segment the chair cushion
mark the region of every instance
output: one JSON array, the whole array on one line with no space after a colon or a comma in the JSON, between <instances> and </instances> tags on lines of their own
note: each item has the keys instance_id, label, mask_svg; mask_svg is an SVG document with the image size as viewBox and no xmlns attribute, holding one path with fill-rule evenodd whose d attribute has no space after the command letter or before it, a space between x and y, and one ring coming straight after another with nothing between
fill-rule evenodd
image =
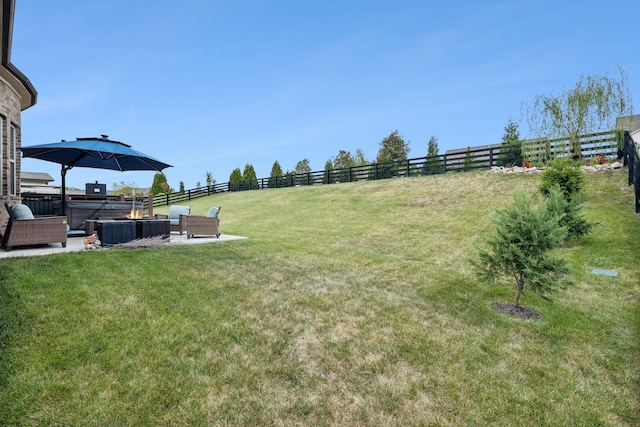
<instances>
[{"instance_id":1,"label":"chair cushion","mask_svg":"<svg viewBox=\"0 0 640 427\"><path fill-rule=\"evenodd\" d=\"M13 220L30 220L34 219L33 213L27 205L21 204L14 204L9 207L9 214Z\"/></svg>"},{"instance_id":2,"label":"chair cushion","mask_svg":"<svg viewBox=\"0 0 640 427\"><path fill-rule=\"evenodd\" d=\"M216 218L218 217L219 209L218 207L212 207L205 216L210 217Z\"/></svg>"},{"instance_id":3,"label":"chair cushion","mask_svg":"<svg viewBox=\"0 0 640 427\"><path fill-rule=\"evenodd\" d=\"M178 220L180 215L187 215L187 217L190 213L190 206L183 206L173 205L175 206L171 206L168 215L168 219L173 219Z\"/></svg>"}]
</instances>

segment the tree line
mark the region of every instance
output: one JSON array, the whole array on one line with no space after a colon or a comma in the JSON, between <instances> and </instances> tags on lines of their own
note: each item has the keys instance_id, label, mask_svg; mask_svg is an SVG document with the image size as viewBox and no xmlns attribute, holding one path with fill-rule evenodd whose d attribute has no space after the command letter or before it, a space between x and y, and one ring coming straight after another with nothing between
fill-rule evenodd
<instances>
[{"instance_id":1,"label":"tree line","mask_svg":"<svg viewBox=\"0 0 640 427\"><path fill-rule=\"evenodd\" d=\"M528 123L529 130L545 138L567 137L570 141L572 157L577 160L581 155L579 134L594 133L603 129L610 130L614 128L616 119L620 117L631 119L633 108L627 84L627 76L623 69L618 67L619 79L608 75L581 76L575 87L557 94L543 94L535 96L531 103L523 105L521 110ZM360 148L353 154L346 150L339 150L338 154L326 161L324 168L327 172L375 163L382 165L382 174L385 164L406 160L411 149L410 142L405 140L397 129L381 140L375 161L370 161ZM497 163L507 166L523 166L522 143L518 123L510 117L502 135L502 145ZM309 159L305 158L297 162L294 169L284 172L279 162L275 160L270 173L270 185L277 183L277 179L289 179L293 176L311 172ZM427 145L427 162L425 166L425 173L441 171L443 167L442 160L439 155L438 138L432 134ZM246 164L242 172L239 167L232 171L229 178L229 183L242 183L250 186L258 180L253 164ZM159 194L175 192L168 183L165 174L160 172L155 175L150 194ZM114 193L132 194L136 185L122 182L114 185ZM471 147L467 147L463 168L472 168ZM211 172L206 172L206 185L210 186L216 183ZM184 183L180 182L180 192L184 192ZM198 181L197 188L202 185Z\"/></svg>"}]
</instances>

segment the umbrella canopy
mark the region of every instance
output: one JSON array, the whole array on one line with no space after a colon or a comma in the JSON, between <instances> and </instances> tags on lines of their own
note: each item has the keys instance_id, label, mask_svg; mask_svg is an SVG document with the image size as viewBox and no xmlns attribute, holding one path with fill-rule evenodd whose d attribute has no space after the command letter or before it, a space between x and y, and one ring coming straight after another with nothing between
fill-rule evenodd
<instances>
[{"instance_id":1,"label":"umbrella canopy","mask_svg":"<svg viewBox=\"0 0 640 427\"><path fill-rule=\"evenodd\" d=\"M24 157L34 158L61 164L62 168L61 174L62 178L62 213L65 214L65 182L66 172L73 167L83 167L124 171L161 171L165 168L172 166L133 149L128 145L118 141L109 140L105 134L100 138L78 138L74 141L68 141L24 147L20 148Z\"/></svg>"}]
</instances>

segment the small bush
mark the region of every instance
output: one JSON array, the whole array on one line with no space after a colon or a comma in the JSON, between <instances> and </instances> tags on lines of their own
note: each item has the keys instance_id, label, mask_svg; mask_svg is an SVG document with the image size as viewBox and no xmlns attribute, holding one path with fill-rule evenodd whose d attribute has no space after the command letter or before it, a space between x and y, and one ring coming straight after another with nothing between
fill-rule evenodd
<instances>
[{"instance_id":1,"label":"small bush","mask_svg":"<svg viewBox=\"0 0 640 427\"><path fill-rule=\"evenodd\" d=\"M539 189L544 195L548 195L551 188L555 185L559 186L563 194L565 199L569 200L573 197L578 195L585 185L585 178L580 165L571 159L565 158L557 158L552 161L549 167L542 173L541 182Z\"/></svg>"},{"instance_id":2,"label":"small bush","mask_svg":"<svg viewBox=\"0 0 640 427\"><path fill-rule=\"evenodd\" d=\"M570 271L564 259L551 256L548 252L558 247L559 243L565 238L566 230L559 225L559 219L545 202L536 207L532 206L529 196L522 190L515 194L513 204L496 211L492 221L495 226L493 234L485 240L488 250L478 247L478 260L470 260L479 278L493 282L503 277L515 279L516 293L513 305L518 309L520 297L526 287L543 296L563 281L564 276Z\"/></svg>"},{"instance_id":3,"label":"small bush","mask_svg":"<svg viewBox=\"0 0 640 427\"><path fill-rule=\"evenodd\" d=\"M578 198L573 198L569 200L565 199L562 190L557 184L550 188L548 195L547 204L548 208L554 215L558 217L560 226L566 228L567 234L567 238L579 238L588 234L591 232L596 223L587 221L582 214L583 203Z\"/></svg>"}]
</instances>

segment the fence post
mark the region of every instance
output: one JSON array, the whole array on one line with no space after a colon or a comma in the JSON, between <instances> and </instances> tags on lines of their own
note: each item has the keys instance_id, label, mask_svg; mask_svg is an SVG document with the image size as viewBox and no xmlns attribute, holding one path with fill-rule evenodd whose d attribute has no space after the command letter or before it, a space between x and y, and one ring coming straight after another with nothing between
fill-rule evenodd
<instances>
[{"instance_id":1,"label":"fence post","mask_svg":"<svg viewBox=\"0 0 640 427\"><path fill-rule=\"evenodd\" d=\"M148 196L148 215L149 217L153 217L153 196L154 195L150 194Z\"/></svg>"},{"instance_id":2,"label":"fence post","mask_svg":"<svg viewBox=\"0 0 640 427\"><path fill-rule=\"evenodd\" d=\"M489 156L489 166L490 168L493 167L494 149L494 147L490 147Z\"/></svg>"},{"instance_id":3,"label":"fence post","mask_svg":"<svg viewBox=\"0 0 640 427\"><path fill-rule=\"evenodd\" d=\"M443 173L446 173L447 171L447 156L446 152L443 156Z\"/></svg>"}]
</instances>

